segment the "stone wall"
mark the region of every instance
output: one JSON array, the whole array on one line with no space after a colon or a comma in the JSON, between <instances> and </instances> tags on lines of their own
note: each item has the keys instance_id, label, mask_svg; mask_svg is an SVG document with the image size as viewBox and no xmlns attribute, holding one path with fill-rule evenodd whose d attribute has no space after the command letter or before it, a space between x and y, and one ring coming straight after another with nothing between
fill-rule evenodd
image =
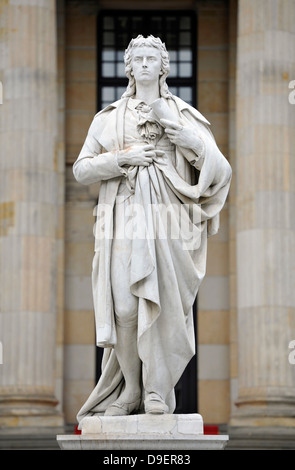
<instances>
[{"instance_id":1,"label":"stone wall","mask_svg":"<svg viewBox=\"0 0 295 470\"><path fill-rule=\"evenodd\" d=\"M228 222L229 214L227 204L221 212L219 233L208 240L207 273L199 292L198 303L198 385L199 411L204 417L204 421L208 423L224 423L228 421L230 405L230 363L229 336L230 332L229 315L230 302L229 289L229 235ZM198 10L199 15L198 38L198 108L207 118L211 123L212 130L218 145L225 156L230 160L229 149L229 58L230 22L227 2L200 2Z\"/></svg>"}]
</instances>

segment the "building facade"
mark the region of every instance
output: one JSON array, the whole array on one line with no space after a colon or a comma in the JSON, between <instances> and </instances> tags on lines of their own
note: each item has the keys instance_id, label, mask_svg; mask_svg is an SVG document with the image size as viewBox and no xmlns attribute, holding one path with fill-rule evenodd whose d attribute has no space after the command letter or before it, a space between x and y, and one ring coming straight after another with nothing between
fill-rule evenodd
<instances>
[{"instance_id":1,"label":"building facade","mask_svg":"<svg viewBox=\"0 0 295 470\"><path fill-rule=\"evenodd\" d=\"M253 436L253 447L266 437L284 447L295 435L295 367L292 354L295 335L295 230L293 210L295 199L295 105L292 99L295 76L295 0L153 0L138 2L131 0L14 0L0 3L0 130L1 148L0 171L0 342L0 437L21 432L45 434L61 428L74 432L77 412L93 388L98 376L100 355L95 345L91 279L91 267L94 247L93 228L99 185L81 186L73 179L72 166L78 155L93 117L101 107L118 98L125 86L122 55L131 37L139 32L157 34L165 40L171 61L170 88L177 94L193 104L209 120L218 145L233 167L233 178L229 196L221 215L220 231L208 243L207 274L198 294L195 319L197 355L178 390L179 412L200 412L206 424L214 425L243 447L244 435Z\"/></svg>"}]
</instances>

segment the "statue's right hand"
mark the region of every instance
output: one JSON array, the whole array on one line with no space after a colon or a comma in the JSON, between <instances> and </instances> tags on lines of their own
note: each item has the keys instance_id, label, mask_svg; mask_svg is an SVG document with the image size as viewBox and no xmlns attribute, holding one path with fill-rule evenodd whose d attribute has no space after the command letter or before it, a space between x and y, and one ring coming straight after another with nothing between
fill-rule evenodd
<instances>
[{"instance_id":1,"label":"statue's right hand","mask_svg":"<svg viewBox=\"0 0 295 470\"><path fill-rule=\"evenodd\" d=\"M156 156L155 148L153 145L146 144L142 145L134 145L124 150L119 152L117 156L117 159L119 166L129 165L132 166L149 166L153 160Z\"/></svg>"}]
</instances>

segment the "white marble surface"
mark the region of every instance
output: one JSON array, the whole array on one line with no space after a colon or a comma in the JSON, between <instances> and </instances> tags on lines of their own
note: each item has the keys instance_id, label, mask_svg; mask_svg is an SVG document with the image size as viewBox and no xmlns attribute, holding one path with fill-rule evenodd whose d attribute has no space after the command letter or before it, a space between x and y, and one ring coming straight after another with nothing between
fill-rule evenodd
<instances>
[{"instance_id":1,"label":"white marble surface","mask_svg":"<svg viewBox=\"0 0 295 470\"><path fill-rule=\"evenodd\" d=\"M85 417L79 425L83 435L91 435L122 434L135 435L150 434L162 436L168 434L172 437L177 437L182 438L191 435L198 435L203 434L203 420L201 414L185 414L181 415L173 414L158 415L146 414L139 414L127 416L97 416Z\"/></svg>"},{"instance_id":2,"label":"white marble surface","mask_svg":"<svg viewBox=\"0 0 295 470\"><path fill-rule=\"evenodd\" d=\"M231 180L232 169L212 136L209 122L201 113L170 92L165 81L169 68L169 56L161 39L152 37L139 37L131 41L124 54L125 70L130 83L121 99L109 105L94 117L79 155L73 166L73 172L77 181L84 185L100 183L95 229L95 253L92 265L92 286L96 328L96 344L104 349L101 376L95 388L78 413L78 422L94 413L124 415L144 411L148 413L173 413L175 409L174 388L195 352L193 305L206 269L207 237L217 233L219 225L219 214L225 204Z\"/></svg>"},{"instance_id":3,"label":"white marble surface","mask_svg":"<svg viewBox=\"0 0 295 470\"><path fill-rule=\"evenodd\" d=\"M226 446L228 439L228 435L203 435L203 420L201 415L197 414L187 414L179 415L175 414L157 415L159 416L142 414L141 415L119 416L94 416L84 418L80 424L80 427L82 431L82 435L58 435L57 440L61 449L66 450L182 450L222 450Z\"/></svg>"}]
</instances>

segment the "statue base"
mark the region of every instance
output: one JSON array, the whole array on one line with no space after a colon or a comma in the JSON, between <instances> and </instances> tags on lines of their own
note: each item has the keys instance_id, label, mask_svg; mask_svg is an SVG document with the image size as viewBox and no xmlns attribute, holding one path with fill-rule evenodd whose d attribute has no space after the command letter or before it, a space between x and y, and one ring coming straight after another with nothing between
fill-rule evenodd
<instances>
[{"instance_id":1,"label":"statue base","mask_svg":"<svg viewBox=\"0 0 295 470\"><path fill-rule=\"evenodd\" d=\"M203 423L202 416L198 414L167 414L163 415L139 414L140 415L120 416L98 416L86 417L80 422L81 435L57 435L57 441L60 448L64 450L132 450L136 451L147 450L220 450L224 449L228 440L228 435L204 435L203 430Z\"/></svg>"}]
</instances>

